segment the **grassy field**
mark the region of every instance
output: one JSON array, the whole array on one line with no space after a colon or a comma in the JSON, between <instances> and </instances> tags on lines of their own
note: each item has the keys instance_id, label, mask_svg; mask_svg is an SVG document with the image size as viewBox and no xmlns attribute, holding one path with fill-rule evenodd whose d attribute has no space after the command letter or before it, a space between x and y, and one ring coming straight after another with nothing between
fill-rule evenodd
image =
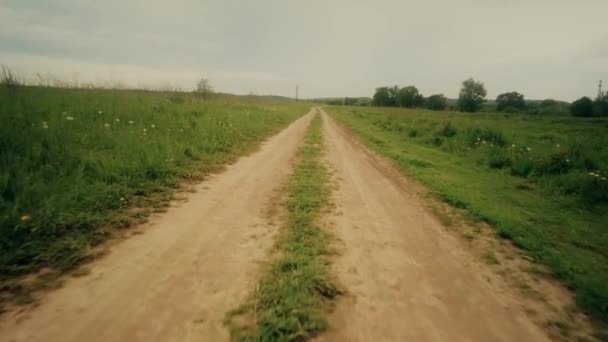
<instances>
[{"instance_id":1,"label":"grassy field","mask_svg":"<svg viewBox=\"0 0 608 342\"><path fill-rule=\"evenodd\" d=\"M255 292L248 303L228 315L228 322L235 340L252 341L301 341L308 340L327 328L325 313L328 301L334 298L338 292L329 275L330 236L320 228L315 220L327 204L330 189L328 172L320 160L322 152L321 120L318 115L313 121L305 142L298 152L298 161L287 189L289 197L286 202L288 216L285 230L278 242L279 258L271 264L267 274L262 278ZM245 321L253 324L240 325L236 323L244 321L235 318L243 316L249 317Z\"/></svg>"},{"instance_id":2,"label":"grassy field","mask_svg":"<svg viewBox=\"0 0 608 342\"><path fill-rule=\"evenodd\" d=\"M170 192L184 179L201 177L257 146L260 141L306 112L309 108L305 104L283 101L263 101L244 98L226 97L203 101L192 94L113 90L69 89L1 86L0 91L0 274L2 278L30 272L45 266L63 269L72 267L88 254L91 247L104 239L113 229L125 227L146 217L152 207L167 205Z\"/></svg>"},{"instance_id":3,"label":"grassy field","mask_svg":"<svg viewBox=\"0 0 608 342\"><path fill-rule=\"evenodd\" d=\"M468 114L419 110L341 107L333 107L329 109L338 120L358 133L370 147L394 160L408 174L420 180L442 199L456 207L467 209L474 217L489 222L503 238L510 239L537 261L548 265L556 276L575 290L577 302L587 312L597 319L605 322L608 316L608 205L608 119L583 119L560 116L507 115L492 113Z\"/></svg>"}]
</instances>

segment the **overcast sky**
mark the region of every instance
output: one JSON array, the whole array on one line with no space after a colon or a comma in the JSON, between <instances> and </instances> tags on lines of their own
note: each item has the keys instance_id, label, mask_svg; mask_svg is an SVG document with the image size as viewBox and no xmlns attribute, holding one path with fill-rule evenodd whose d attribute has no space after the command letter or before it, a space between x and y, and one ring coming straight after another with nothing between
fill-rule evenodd
<instances>
[{"instance_id":1,"label":"overcast sky","mask_svg":"<svg viewBox=\"0 0 608 342\"><path fill-rule=\"evenodd\" d=\"M608 82L608 0L377 0L373 1L345 0L222 0L218 1L190 0L157 1L153 0L0 0L0 61L27 77L40 73L47 73L72 81L106 83L119 81L134 86L172 85L190 89L203 74L219 91L293 96L295 85L299 83L303 97L340 96L371 96L376 87L386 85L416 85L423 94L443 93L456 98L461 81L471 76L486 83L490 99L502 92L516 90L524 93L527 98L554 98L568 100L595 95L599 78Z\"/></svg>"}]
</instances>

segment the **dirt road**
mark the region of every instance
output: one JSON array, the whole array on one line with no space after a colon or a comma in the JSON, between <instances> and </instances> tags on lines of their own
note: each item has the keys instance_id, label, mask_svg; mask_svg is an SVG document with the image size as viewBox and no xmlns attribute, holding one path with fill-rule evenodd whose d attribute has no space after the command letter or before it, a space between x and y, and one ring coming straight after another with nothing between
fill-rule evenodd
<instances>
[{"instance_id":1,"label":"dirt road","mask_svg":"<svg viewBox=\"0 0 608 342\"><path fill-rule=\"evenodd\" d=\"M109 254L91 265L92 272L87 276L71 279L61 288L47 295L40 306L28 313L2 319L0 326L0 341L43 341L47 342L92 341L223 341L229 338L222 322L226 312L241 303L257 279L258 262L265 258L277 227L268 226L264 211L267 200L289 171L291 161L312 117L311 112L262 145L261 150L228 167L226 171L202 183L188 201L151 222L141 235L134 236L114 246Z\"/></svg>"},{"instance_id":2,"label":"dirt road","mask_svg":"<svg viewBox=\"0 0 608 342\"><path fill-rule=\"evenodd\" d=\"M340 186L334 195L338 213L331 219L343 253L336 261L334 272L350 294L339 303L330 323L331 331L319 340L335 341L548 341L543 332L530 322L504 284L486 268L472 257L458 239L451 235L425 210L407 182L387 164L369 152L327 116L323 114L325 139L329 150L327 157Z\"/></svg>"},{"instance_id":3,"label":"dirt road","mask_svg":"<svg viewBox=\"0 0 608 342\"><path fill-rule=\"evenodd\" d=\"M138 235L116 244L107 256L90 265L91 273L83 277L69 279L62 288L47 294L39 307L15 316L5 317L0 321L0 341L225 341L230 338L222 322L225 313L241 304L258 279L258 264L265 259L277 228L268 224L264 209L274 190L289 173L290 163L313 115L309 113L266 142L259 151L228 167L226 171L200 184L189 200L155 219ZM326 341L548 341L543 332L531 323L518 304L517 299L502 281L468 252L464 244L446 231L422 206L411 186L397 171L367 150L323 112L325 144L328 148L327 161L340 185L333 195L337 210L329 219L340 242L341 255L336 258L333 270L349 294L340 299L330 321L330 331L318 339Z\"/></svg>"}]
</instances>

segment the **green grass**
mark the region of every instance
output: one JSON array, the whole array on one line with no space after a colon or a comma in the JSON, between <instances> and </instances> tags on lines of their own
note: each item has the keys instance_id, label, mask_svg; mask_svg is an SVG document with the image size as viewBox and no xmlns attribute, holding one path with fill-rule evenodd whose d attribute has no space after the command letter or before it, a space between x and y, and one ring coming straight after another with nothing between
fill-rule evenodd
<instances>
[{"instance_id":1,"label":"green grass","mask_svg":"<svg viewBox=\"0 0 608 342\"><path fill-rule=\"evenodd\" d=\"M168 203L171 190L185 179L197 178L214 170L255 147L260 141L307 111L307 105L290 102L263 102L234 98L221 98L203 101L191 94L138 91L46 88L0 86L0 273L3 278L30 272L45 266L61 269L73 267L86 256L92 246L103 240L115 227L123 227L145 219L153 207L159 212Z\"/></svg>"},{"instance_id":2,"label":"green grass","mask_svg":"<svg viewBox=\"0 0 608 342\"><path fill-rule=\"evenodd\" d=\"M394 160L402 170L426 184L439 198L456 207L465 209L475 217L493 225L500 236L511 240L536 260L550 266L553 274L575 290L577 304L598 321L605 322L608 317L608 206L608 184L606 180L608 168L608 120L497 114L466 114L447 112L433 112L421 110L332 108L334 117L358 133L370 147Z\"/></svg>"},{"instance_id":3,"label":"green grass","mask_svg":"<svg viewBox=\"0 0 608 342\"><path fill-rule=\"evenodd\" d=\"M270 266L268 271L259 282L258 288L247 303L240 308L228 314L227 322L231 329L234 340L245 341L302 341L313 337L327 328L327 322L325 316L330 300L337 296L338 292L329 275L330 236L320 228L316 221L321 211L328 203L328 197L330 189L328 172L320 160L322 153L321 121L318 115L313 122L304 144L299 151L297 164L287 189L289 197L286 203L288 215L286 230L278 242L279 256Z\"/></svg>"}]
</instances>

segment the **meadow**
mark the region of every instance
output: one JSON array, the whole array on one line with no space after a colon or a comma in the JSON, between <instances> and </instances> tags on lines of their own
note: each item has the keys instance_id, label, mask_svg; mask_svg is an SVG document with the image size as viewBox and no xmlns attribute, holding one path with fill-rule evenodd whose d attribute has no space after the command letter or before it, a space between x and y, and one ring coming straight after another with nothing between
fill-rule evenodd
<instances>
[{"instance_id":1,"label":"meadow","mask_svg":"<svg viewBox=\"0 0 608 342\"><path fill-rule=\"evenodd\" d=\"M436 112L425 110L349 107L332 107L328 109L335 118L361 136L368 146L393 160L407 174L421 181L439 198L455 207L467 210L473 218L485 221L494 227L500 237L511 240L534 260L549 266L554 276L563 281L575 291L577 303L594 318L605 322L608 317L608 155L608 118L585 119L563 116L516 114Z\"/></svg>"},{"instance_id":2,"label":"meadow","mask_svg":"<svg viewBox=\"0 0 608 342\"><path fill-rule=\"evenodd\" d=\"M307 111L307 105L295 102L263 100L258 98L220 96L206 101L192 93L126 90L66 89L43 87L0 86L0 278L8 278L47 267L69 270L90 254L91 248L111 235L113 231L144 221L150 213L168 204L171 193L185 181L201 178L253 149L266 137L279 130Z\"/></svg>"}]
</instances>

